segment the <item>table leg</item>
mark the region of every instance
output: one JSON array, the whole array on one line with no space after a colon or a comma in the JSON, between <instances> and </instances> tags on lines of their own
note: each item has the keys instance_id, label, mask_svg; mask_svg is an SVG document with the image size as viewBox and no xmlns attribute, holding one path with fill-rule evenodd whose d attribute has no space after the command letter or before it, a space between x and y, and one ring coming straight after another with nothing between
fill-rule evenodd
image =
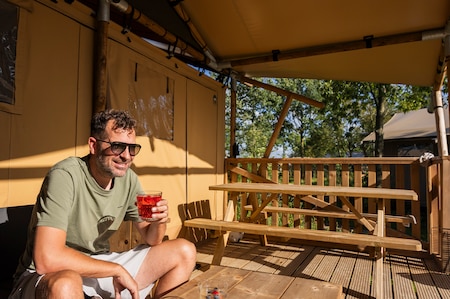
<instances>
[{"instance_id":1,"label":"table leg","mask_svg":"<svg viewBox=\"0 0 450 299\"><path fill-rule=\"evenodd\" d=\"M229 235L229 232L227 232L222 234L218 237L214 254L212 262L212 265L220 265L222 257L223 257L225 247L226 247ZM227 209L224 216L224 221L233 221L234 217L234 205L232 200L230 200L227 205Z\"/></svg>"},{"instance_id":2,"label":"table leg","mask_svg":"<svg viewBox=\"0 0 450 299\"><path fill-rule=\"evenodd\" d=\"M361 214L350 202L345 196L339 196L340 200L345 204L358 219L360 223L362 223L369 231L373 232L374 230L374 228L368 220L363 216Z\"/></svg>"},{"instance_id":3,"label":"table leg","mask_svg":"<svg viewBox=\"0 0 450 299\"><path fill-rule=\"evenodd\" d=\"M253 210L253 211L249 219L250 222L254 222L259 218L260 214L267 205L279 195L276 193L274 193L269 196L266 197L261 204L262 205L254 204L252 202Z\"/></svg>"}]
</instances>

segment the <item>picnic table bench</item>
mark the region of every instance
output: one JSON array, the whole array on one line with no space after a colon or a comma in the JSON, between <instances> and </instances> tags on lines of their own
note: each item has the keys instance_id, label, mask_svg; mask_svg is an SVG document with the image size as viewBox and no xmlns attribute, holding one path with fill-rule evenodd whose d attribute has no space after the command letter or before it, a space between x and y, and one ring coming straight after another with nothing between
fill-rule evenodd
<instances>
[{"instance_id":1,"label":"picnic table bench","mask_svg":"<svg viewBox=\"0 0 450 299\"><path fill-rule=\"evenodd\" d=\"M183 224L187 227L199 228L216 231L223 234L218 238L212 264L220 265L229 232L233 231L268 236L284 237L339 244L355 245L362 249L372 246L375 250L376 268L375 286L377 298L383 298L383 258L385 248L412 251L422 251L422 245L419 240L393 237L387 237L385 231L386 222L385 207L385 199L418 201L418 196L413 190L357 187L322 186L261 183L231 183L219 185L210 186L210 190L246 193L266 193L271 195L262 200L261 204L253 203L250 209L252 213L247 222L234 222L234 208L231 201L227 208L224 220L217 220L198 218L186 220ZM315 230L275 226L253 223L264 209L269 210L273 207L267 206L277 194L283 194L300 195L303 200L321 207L330 205L316 196L337 196L350 211L337 210L321 211L334 217L339 213L357 220L366 227L371 234L359 234L322 230ZM377 216L361 214L348 199L352 197L359 197L377 201ZM300 212L299 209L285 207L287 213ZM399 218L403 221L408 221L404 218ZM391 216L386 217L393 221Z\"/></svg>"}]
</instances>

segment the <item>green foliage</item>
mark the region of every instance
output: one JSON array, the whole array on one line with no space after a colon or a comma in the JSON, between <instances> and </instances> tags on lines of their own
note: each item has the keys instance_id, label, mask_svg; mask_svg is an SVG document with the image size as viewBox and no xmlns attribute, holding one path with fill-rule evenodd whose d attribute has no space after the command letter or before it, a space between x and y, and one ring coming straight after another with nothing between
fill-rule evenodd
<instances>
[{"instance_id":1,"label":"green foliage","mask_svg":"<svg viewBox=\"0 0 450 299\"><path fill-rule=\"evenodd\" d=\"M373 148L363 147L362 139L376 129L377 119L382 120L382 124L389 120L395 112L405 112L426 107L430 96L431 88L359 82L321 80L291 79L284 78L276 79L269 79L265 78L261 81L324 103L325 107L321 109L316 108L297 100L293 101L271 155L287 157L339 157L352 156L357 153L362 153L366 155L373 155ZM236 140L239 146L240 157L262 157L271 137L286 99L276 93L260 88L238 84L237 99ZM229 119L229 109L226 115ZM229 136L229 127L226 134ZM225 149L230 149L228 144Z\"/></svg>"}]
</instances>

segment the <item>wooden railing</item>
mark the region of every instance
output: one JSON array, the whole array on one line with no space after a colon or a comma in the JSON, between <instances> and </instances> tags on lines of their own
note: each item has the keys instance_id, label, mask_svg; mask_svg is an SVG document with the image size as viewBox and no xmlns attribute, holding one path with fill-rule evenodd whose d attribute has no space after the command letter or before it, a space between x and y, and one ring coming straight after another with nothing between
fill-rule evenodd
<instances>
[{"instance_id":1,"label":"wooden railing","mask_svg":"<svg viewBox=\"0 0 450 299\"><path fill-rule=\"evenodd\" d=\"M438 158L429 163L426 168L426 176L427 178L425 187L427 196L426 200L427 202L427 229L429 244L429 252L433 254L441 260L443 254L448 257L448 245L449 243L447 238L448 234L445 229L442 229L442 217L446 216L443 212L442 198L440 196L442 180L446 181L447 179L442 178L442 166L443 168L442 160Z\"/></svg>"},{"instance_id":2,"label":"wooden railing","mask_svg":"<svg viewBox=\"0 0 450 299\"><path fill-rule=\"evenodd\" d=\"M395 236L408 235L427 243L429 236L427 229L427 182L427 168L420 165L418 158L396 158L282 158L278 159L238 158L229 158L225 160L225 166L228 182L272 182L282 184L296 184L342 186L348 186L410 189L416 191L419 196L419 201L415 203L391 200L386 204L386 214L402 216L413 215L417 223L406 227L400 223L388 223L388 234ZM304 215L289 215L273 213L261 221L267 221L268 225L297 226L305 228L337 230L361 232L364 227L356 221L351 219L338 219L315 217ZM286 206L300 208L314 208L298 198L288 195L281 195L272 202L272 206ZM241 194L230 194L229 199L234 201L237 217L241 220L245 220L246 216L245 206L255 199L247 198ZM352 198L351 201L360 213L376 213L376 203L363 198ZM334 197L320 198L327 202L334 203L345 209ZM379 174L377 179L377 168ZM250 196L258 196L254 194Z\"/></svg>"}]
</instances>

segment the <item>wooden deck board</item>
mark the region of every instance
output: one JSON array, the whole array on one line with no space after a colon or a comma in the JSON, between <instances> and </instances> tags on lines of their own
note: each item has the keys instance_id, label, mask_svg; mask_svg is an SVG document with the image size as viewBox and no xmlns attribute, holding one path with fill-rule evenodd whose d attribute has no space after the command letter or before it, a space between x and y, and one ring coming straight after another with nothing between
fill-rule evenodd
<instances>
[{"instance_id":1,"label":"wooden deck board","mask_svg":"<svg viewBox=\"0 0 450 299\"><path fill-rule=\"evenodd\" d=\"M225 249L225 253L224 258L221 262L222 265L226 265L230 267L241 268L251 260L253 256L251 251L254 251L254 244L236 243L230 243ZM230 262L225 262L227 261L226 257L233 257Z\"/></svg>"},{"instance_id":2,"label":"wooden deck board","mask_svg":"<svg viewBox=\"0 0 450 299\"><path fill-rule=\"evenodd\" d=\"M246 237L241 242L231 243L226 247L224 256L221 265L234 268L247 269L258 272L265 272L338 283L342 285L345 299L356 299L365 298L374 299L372 283L374 266L375 262L370 258L368 253L345 250L323 248L294 242L285 243L272 241L268 246L260 246L259 239ZM427 258L387 254L384 265L386 279L385 284L386 298L417 298L421 299L436 298L450 298L450 276L438 271L436 263L432 260ZM197 244L197 262L203 265L212 261L215 245L213 240ZM203 272L203 268L193 272L192 278Z\"/></svg>"},{"instance_id":3,"label":"wooden deck board","mask_svg":"<svg viewBox=\"0 0 450 299\"><path fill-rule=\"evenodd\" d=\"M368 254L361 253L357 254L354 271L351 277L350 287L348 289L346 298L350 298L354 299L361 298L373 298L370 293L371 289L371 285L373 269L373 262L368 258Z\"/></svg>"},{"instance_id":4,"label":"wooden deck board","mask_svg":"<svg viewBox=\"0 0 450 299\"><path fill-rule=\"evenodd\" d=\"M251 251L246 255L249 257L249 261L242 268L242 269L254 271L258 271L261 267L264 261L264 257L271 254L267 254L270 247L258 246ZM223 265L227 265L225 264L220 264Z\"/></svg>"},{"instance_id":5,"label":"wooden deck board","mask_svg":"<svg viewBox=\"0 0 450 299\"><path fill-rule=\"evenodd\" d=\"M392 291L396 297L400 296L404 296L407 298L415 298L415 292L413 282L411 278L409 269L408 264L404 264L405 259L399 256L391 255L386 259L385 264L390 264L392 273Z\"/></svg>"},{"instance_id":6,"label":"wooden deck board","mask_svg":"<svg viewBox=\"0 0 450 299\"><path fill-rule=\"evenodd\" d=\"M299 248L296 248L287 244L286 243L277 253L277 259L278 257L280 263L273 273L276 274L281 274L281 273L288 265L292 264L294 259L300 254ZM290 276L292 274L290 273L286 275Z\"/></svg>"},{"instance_id":7,"label":"wooden deck board","mask_svg":"<svg viewBox=\"0 0 450 299\"><path fill-rule=\"evenodd\" d=\"M326 251L326 249L316 247L313 251L311 251L307 258L305 260L300 266L294 274L293 276L309 279L314 278L313 275L316 269L322 260L324 256L324 251Z\"/></svg>"},{"instance_id":8,"label":"wooden deck board","mask_svg":"<svg viewBox=\"0 0 450 299\"><path fill-rule=\"evenodd\" d=\"M387 256L386 259L383 265L384 277L384 287L385 285L384 292L384 298L386 299L390 299L397 298L399 297L394 297L393 287L392 282L394 278L392 276L392 269ZM372 295L374 295L373 288L372 289ZM405 296L406 299L409 296ZM413 298L415 297L410 297Z\"/></svg>"},{"instance_id":9,"label":"wooden deck board","mask_svg":"<svg viewBox=\"0 0 450 299\"><path fill-rule=\"evenodd\" d=\"M323 253L324 254L323 258L318 266L315 271L313 277L316 279L324 281L330 281L331 278L336 268L339 261L340 255L341 257L342 252L337 250L330 249Z\"/></svg>"},{"instance_id":10,"label":"wooden deck board","mask_svg":"<svg viewBox=\"0 0 450 299\"><path fill-rule=\"evenodd\" d=\"M384 298L387 299L392 299L393 297L392 286L392 282L391 269L389 263L384 262L386 263L383 264L384 278L384 285L386 286L384 289ZM372 293L374 296L373 291L374 287L373 289L372 287Z\"/></svg>"},{"instance_id":11,"label":"wooden deck board","mask_svg":"<svg viewBox=\"0 0 450 299\"><path fill-rule=\"evenodd\" d=\"M264 258L264 262L262 266L259 270L261 272L269 273L273 274L274 273L286 262L287 258L284 253L286 251L284 250L285 246L281 244L274 244L274 249L270 256L265 259Z\"/></svg>"},{"instance_id":12,"label":"wooden deck board","mask_svg":"<svg viewBox=\"0 0 450 299\"><path fill-rule=\"evenodd\" d=\"M330 282L342 285L343 287L343 292L345 293L349 286L356 261L354 253L352 253L346 250L342 250L342 254L330 280Z\"/></svg>"},{"instance_id":13,"label":"wooden deck board","mask_svg":"<svg viewBox=\"0 0 450 299\"><path fill-rule=\"evenodd\" d=\"M450 277L447 275L438 271L436 263L432 260L425 260L425 264L426 268L429 272L435 285L438 292L441 296L441 298L450 298Z\"/></svg>"},{"instance_id":14,"label":"wooden deck board","mask_svg":"<svg viewBox=\"0 0 450 299\"><path fill-rule=\"evenodd\" d=\"M295 246L290 246L289 249L292 253L290 261L286 261L284 265L283 263L283 268L280 268L278 274L284 275L293 276L296 271L304 261L310 254L314 249L314 247L312 246L305 246L301 247Z\"/></svg>"},{"instance_id":15,"label":"wooden deck board","mask_svg":"<svg viewBox=\"0 0 450 299\"><path fill-rule=\"evenodd\" d=\"M414 282L417 292L419 298L428 298L432 299L437 298L441 298L435 286L430 273L428 272L426 267L419 258L408 257L407 259L410 270L411 276Z\"/></svg>"},{"instance_id":16,"label":"wooden deck board","mask_svg":"<svg viewBox=\"0 0 450 299\"><path fill-rule=\"evenodd\" d=\"M242 268L243 265L247 263L251 257L252 253L250 252L255 249L254 248L253 246L246 246L246 244L241 244L229 243L229 244L226 248L225 246L225 251L223 259L221 262L223 264L237 264L233 266L237 268Z\"/></svg>"}]
</instances>

